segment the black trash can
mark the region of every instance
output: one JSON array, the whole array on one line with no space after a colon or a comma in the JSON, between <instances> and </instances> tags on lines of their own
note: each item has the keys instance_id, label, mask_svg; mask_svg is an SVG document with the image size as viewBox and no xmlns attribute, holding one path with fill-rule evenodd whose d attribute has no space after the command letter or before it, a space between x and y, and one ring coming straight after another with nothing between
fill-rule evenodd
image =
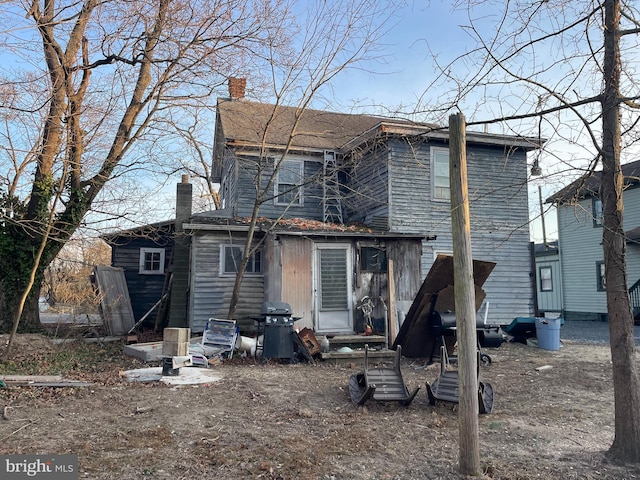
<instances>
[{"instance_id":1,"label":"black trash can","mask_svg":"<svg viewBox=\"0 0 640 480\"><path fill-rule=\"evenodd\" d=\"M294 356L294 345L293 334L294 322L299 319L291 315L291 308L289 304L282 302L264 302L261 310L262 320L264 323L264 332L262 354L263 359L292 359Z\"/></svg>"}]
</instances>

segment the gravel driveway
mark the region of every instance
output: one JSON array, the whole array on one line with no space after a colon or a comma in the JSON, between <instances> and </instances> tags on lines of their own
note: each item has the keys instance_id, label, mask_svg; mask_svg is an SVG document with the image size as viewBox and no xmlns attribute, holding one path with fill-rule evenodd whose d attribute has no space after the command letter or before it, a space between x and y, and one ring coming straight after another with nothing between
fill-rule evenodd
<instances>
[{"instance_id":1,"label":"gravel driveway","mask_svg":"<svg viewBox=\"0 0 640 480\"><path fill-rule=\"evenodd\" d=\"M560 330L560 336L561 340L565 340L582 343L586 343L609 344L609 325L607 322L585 321L565 321ZM634 336L636 345L640 347L640 326L634 326Z\"/></svg>"}]
</instances>

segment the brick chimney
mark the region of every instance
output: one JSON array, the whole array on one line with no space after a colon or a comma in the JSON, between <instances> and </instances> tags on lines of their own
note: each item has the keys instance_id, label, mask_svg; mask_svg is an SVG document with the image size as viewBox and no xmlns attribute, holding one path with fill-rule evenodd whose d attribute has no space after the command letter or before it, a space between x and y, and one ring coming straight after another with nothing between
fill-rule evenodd
<instances>
[{"instance_id":1,"label":"brick chimney","mask_svg":"<svg viewBox=\"0 0 640 480\"><path fill-rule=\"evenodd\" d=\"M229 77L228 84L229 94L232 100L244 98L245 94L246 84L246 78Z\"/></svg>"}]
</instances>

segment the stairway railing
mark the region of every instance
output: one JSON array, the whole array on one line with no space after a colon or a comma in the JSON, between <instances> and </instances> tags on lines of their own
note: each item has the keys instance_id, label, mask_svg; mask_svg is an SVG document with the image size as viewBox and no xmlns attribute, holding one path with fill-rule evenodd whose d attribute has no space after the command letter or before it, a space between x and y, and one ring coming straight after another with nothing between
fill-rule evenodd
<instances>
[{"instance_id":1,"label":"stairway railing","mask_svg":"<svg viewBox=\"0 0 640 480\"><path fill-rule=\"evenodd\" d=\"M633 286L629 288L629 292L631 303L632 312L635 319L640 313L640 278Z\"/></svg>"}]
</instances>

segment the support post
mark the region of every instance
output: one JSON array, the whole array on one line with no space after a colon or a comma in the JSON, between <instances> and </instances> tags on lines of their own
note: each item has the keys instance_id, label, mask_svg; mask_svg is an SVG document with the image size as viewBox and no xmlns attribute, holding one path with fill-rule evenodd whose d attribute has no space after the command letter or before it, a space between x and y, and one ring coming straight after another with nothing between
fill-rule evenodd
<instances>
[{"instance_id":1,"label":"support post","mask_svg":"<svg viewBox=\"0 0 640 480\"><path fill-rule=\"evenodd\" d=\"M475 290L473 276L473 265L470 234L470 221L466 157L466 123L463 115L460 113L449 116L449 130L450 148L449 152L454 274L455 308L457 333L459 397L459 470L464 475L477 476L480 472L478 412L479 412L477 365L477 338L475 312Z\"/></svg>"}]
</instances>

